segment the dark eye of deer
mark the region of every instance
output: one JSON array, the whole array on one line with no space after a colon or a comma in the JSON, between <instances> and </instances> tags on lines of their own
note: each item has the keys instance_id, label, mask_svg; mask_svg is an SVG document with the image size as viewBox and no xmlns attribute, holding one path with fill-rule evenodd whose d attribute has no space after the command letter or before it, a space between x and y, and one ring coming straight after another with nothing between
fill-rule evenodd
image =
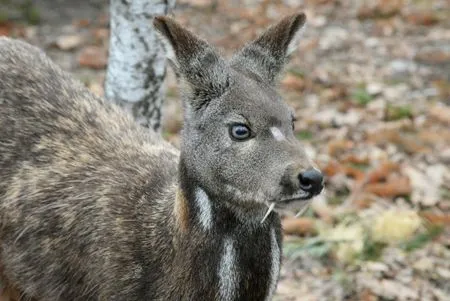
<instances>
[{"instance_id":1,"label":"dark eye of deer","mask_svg":"<svg viewBox=\"0 0 450 301\"><path fill-rule=\"evenodd\" d=\"M241 124L232 124L230 128L230 133L231 137L237 140L241 141L249 139L251 135L251 132L247 125Z\"/></svg>"}]
</instances>

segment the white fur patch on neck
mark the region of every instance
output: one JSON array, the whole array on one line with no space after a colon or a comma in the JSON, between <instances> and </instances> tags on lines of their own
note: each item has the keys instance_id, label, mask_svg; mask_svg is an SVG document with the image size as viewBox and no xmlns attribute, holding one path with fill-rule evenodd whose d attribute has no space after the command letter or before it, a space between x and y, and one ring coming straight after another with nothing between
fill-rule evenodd
<instances>
[{"instance_id":1,"label":"white fur patch on neck","mask_svg":"<svg viewBox=\"0 0 450 301\"><path fill-rule=\"evenodd\" d=\"M228 301L234 300L236 296L239 283L239 277L238 270L236 266L236 250L234 246L234 241L230 238L225 238L223 245L222 256L221 260L219 264L218 276L219 280L219 300Z\"/></svg>"},{"instance_id":2,"label":"white fur patch on neck","mask_svg":"<svg viewBox=\"0 0 450 301\"><path fill-rule=\"evenodd\" d=\"M212 225L212 210L210 200L205 191L199 188L195 190L195 200L199 210L199 214L198 215L200 223L205 230L207 230L211 229Z\"/></svg>"},{"instance_id":3,"label":"white fur patch on neck","mask_svg":"<svg viewBox=\"0 0 450 301\"><path fill-rule=\"evenodd\" d=\"M267 301L272 300L272 297L275 291L278 280L280 268L280 249L278 244L276 235L275 230L274 228L271 228L270 237L271 235L271 260L270 281L269 294L266 296L265 300Z\"/></svg>"},{"instance_id":4,"label":"white fur patch on neck","mask_svg":"<svg viewBox=\"0 0 450 301\"><path fill-rule=\"evenodd\" d=\"M281 141L286 140L286 138L279 128L275 127L271 127L270 130L272 134L276 141Z\"/></svg>"}]
</instances>

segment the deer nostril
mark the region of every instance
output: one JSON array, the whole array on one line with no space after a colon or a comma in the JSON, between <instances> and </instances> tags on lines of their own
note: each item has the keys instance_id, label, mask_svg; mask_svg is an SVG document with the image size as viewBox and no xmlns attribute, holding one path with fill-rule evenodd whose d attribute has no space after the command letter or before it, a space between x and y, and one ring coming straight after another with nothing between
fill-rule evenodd
<instances>
[{"instance_id":1,"label":"deer nostril","mask_svg":"<svg viewBox=\"0 0 450 301\"><path fill-rule=\"evenodd\" d=\"M315 195L320 193L322 191L323 187L323 176L321 172L315 169L310 169L300 174L299 173L300 188L305 191L309 192Z\"/></svg>"}]
</instances>

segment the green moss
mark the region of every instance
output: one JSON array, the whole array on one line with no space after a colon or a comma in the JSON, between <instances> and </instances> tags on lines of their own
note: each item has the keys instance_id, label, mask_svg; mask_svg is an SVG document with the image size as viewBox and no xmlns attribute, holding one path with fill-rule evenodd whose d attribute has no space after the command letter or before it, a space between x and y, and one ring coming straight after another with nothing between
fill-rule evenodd
<instances>
[{"instance_id":1,"label":"green moss","mask_svg":"<svg viewBox=\"0 0 450 301\"><path fill-rule=\"evenodd\" d=\"M352 100L356 103L360 105L366 105L373 100L373 97L369 94L365 88L366 87L359 87L355 89L352 94Z\"/></svg>"},{"instance_id":2,"label":"green moss","mask_svg":"<svg viewBox=\"0 0 450 301\"><path fill-rule=\"evenodd\" d=\"M443 227L434 225L430 227L424 232L418 234L408 241L403 244L402 243L402 248L406 250L407 251L413 251L413 250L421 248L429 242L435 238L443 232Z\"/></svg>"},{"instance_id":3,"label":"green moss","mask_svg":"<svg viewBox=\"0 0 450 301\"><path fill-rule=\"evenodd\" d=\"M40 12L31 0L28 0L23 2L20 6L23 16L26 20L29 23L33 25L39 24L41 20Z\"/></svg>"},{"instance_id":4,"label":"green moss","mask_svg":"<svg viewBox=\"0 0 450 301\"><path fill-rule=\"evenodd\" d=\"M309 238L296 241L292 241L284 243L283 253L286 257L291 259L295 259L299 258L303 256L309 256L317 258L324 258L328 256L331 250L332 243L325 241L320 238L316 237L311 237L313 238Z\"/></svg>"},{"instance_id":5,"label":"green moss","mask_svg":"<svg viewBox=\"0 0 450 301\"><path fill-rule=\"evenodd\" d=\"M307 130L301 130L296 133L296 137L301 140L311 140L313 137L313 133Z\"/></svg>"},{"instance_id":6,"label":"green moss","mask_svg":"<svg viewBox=\"0 0 450 301\"><path fill-rule=\"evenodd\" d=\"M386 244L378 242L373 241L369 236L366 236L363 249L360 255L360 259L370 261L375 261L381 257L383 249L386 247Z\"/></svg>"},{"instance_id":7,"label":"green moss","mask_svg":"<svg viewBox=\"0 0 450 301\"><path fill-rule=\"evenodd\" d=\"M403 106L396 106L388 105L386 111L386 120L391 121L409 118L412 118L413 116L412 108L411 107L407 105Z\"/></svg>"},{"instance_id":8,"label":"green moss","mask_svg":"<svg viewBox=\"0 0 450 301\"><path fill-rule=\"evenodd\" d=\"M291 68L287 71L295 76L302 78L304 78L306 75L306 71L303 69L299 67L293 67Z\"/></svg>"}]
</instances>

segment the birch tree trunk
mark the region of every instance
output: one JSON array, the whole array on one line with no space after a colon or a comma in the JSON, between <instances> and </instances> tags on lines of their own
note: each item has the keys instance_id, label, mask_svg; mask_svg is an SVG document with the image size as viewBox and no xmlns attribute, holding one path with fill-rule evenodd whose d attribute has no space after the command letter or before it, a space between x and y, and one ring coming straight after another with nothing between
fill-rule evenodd
<instances>
[{"instance_id":1,"label":"birch tree trunk","mask_svg":"<svg viewBox=\"0 0 450 301\"><path fill-rule=\"evenodd\" d=\"M164 50L153 28L152 21L155 16L167 14L175 5L175 0L110 0L111 33L108 64L105 85L105 95L107 99L115 102L131 113L139 124L157 131L160 129L161 107L165 91L163 85L166 64Z\"/></svg>"}]
</instances>

